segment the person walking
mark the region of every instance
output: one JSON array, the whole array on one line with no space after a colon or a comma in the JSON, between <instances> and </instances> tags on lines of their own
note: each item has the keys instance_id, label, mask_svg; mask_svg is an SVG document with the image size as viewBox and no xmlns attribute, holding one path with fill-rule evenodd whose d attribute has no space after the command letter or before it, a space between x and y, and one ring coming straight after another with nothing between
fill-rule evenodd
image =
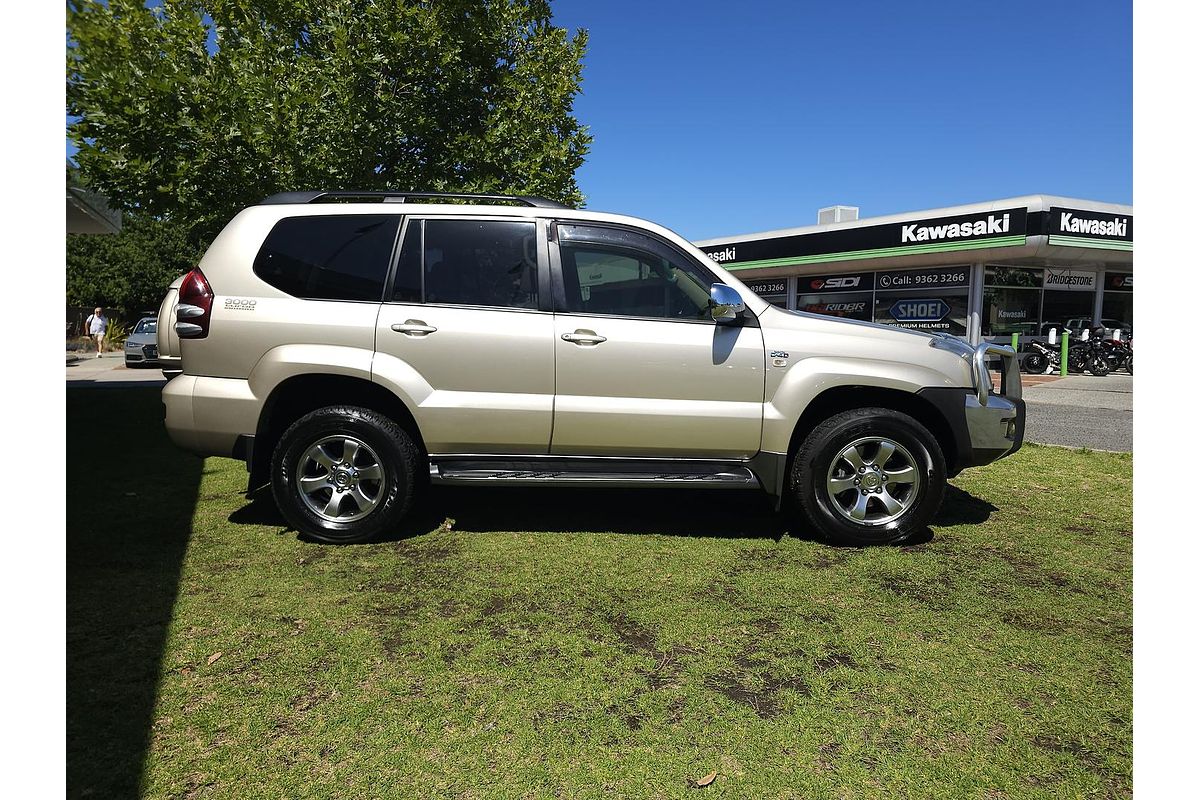
<instances>
[{"instance_id":1,"label":"person walking","mask_svg":"<svg viewBox=\"0 0 1200 800\"><path fill-rule=\"evenodd\" d=\"M95 340L97 348L97 358L102 357L105 336L109 322L106 316L104 316L102 307L96 307L93 313L86 319L85 326L89 333Z\"/></svg>"}]
</instances>

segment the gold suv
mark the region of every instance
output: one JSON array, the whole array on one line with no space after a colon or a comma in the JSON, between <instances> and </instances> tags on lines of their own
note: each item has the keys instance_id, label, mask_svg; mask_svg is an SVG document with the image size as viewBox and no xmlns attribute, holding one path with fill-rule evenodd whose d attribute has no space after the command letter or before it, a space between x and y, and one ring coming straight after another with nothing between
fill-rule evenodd
<instances>
[{"instance_id":1,"label":"gold suv","mask_svg":"<svg viewBox=\"0 0 1200 800\"><path fill-rule=\"evenodd\" d=\"M327 542L364 542L397 525L427 482L462 485L762 488L784 509L832 540L855 544L896 542L923 528L939 509L947 477L1014 452L1021 444L1025 415L1012 349L884 326L780 310L761 299L682 237L661 227L629 216L577 210L534 197L353 192L297 192L273 196L238 214L217 237L200 263L165 300L159 317L174 330L164 357L182 356L182 373L163 388L167 430L178 445L196 453L245 459L251 491L269 483L281 512L300 532ZM1001 387L993 389L987 361L1001 359Z\"/></svg>"}]
</instances>

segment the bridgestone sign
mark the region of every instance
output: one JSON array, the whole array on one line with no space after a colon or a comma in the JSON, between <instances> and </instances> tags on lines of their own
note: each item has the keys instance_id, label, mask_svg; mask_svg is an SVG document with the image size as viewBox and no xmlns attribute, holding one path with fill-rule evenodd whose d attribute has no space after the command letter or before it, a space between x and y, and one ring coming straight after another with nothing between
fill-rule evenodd
<instances>
[{"instance_id":1,"label":"bridgestone sign","mask_svg":"<svg viewBox=\"0 0 1200 800\"><path fill-rule=\"evenodd\" d=\"M1044 288L1049 289L1083 291L1094 291L1096 274L1092 272L1072 270L1059 270L1047 269L1045 273Z\"/></svg>"}]
</instances>

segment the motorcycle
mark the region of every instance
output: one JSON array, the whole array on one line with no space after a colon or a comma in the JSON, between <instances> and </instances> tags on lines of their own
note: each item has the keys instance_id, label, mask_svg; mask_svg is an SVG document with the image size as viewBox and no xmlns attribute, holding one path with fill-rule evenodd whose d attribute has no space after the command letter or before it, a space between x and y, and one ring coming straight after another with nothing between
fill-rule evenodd
<instances>
[{"instance_id":1,"label":"motorcycle","mask_svg":"<svg viewBox=\"0 0 1200 800\"><path fill-rule=\"evenodd\" d=\"M1087 371L1098 377L1103 377L1111 371L1112 365L1109 359L1109 350L1106 346L1107 341L1104 337L1104 329L1099 327L1092 330L1088 339L1076 341L1071 343L1068 350L1068 370L1078 372Z\"/></svg>"},{"instance_id":2,"label":"motorcycle","mask_svg":"<svg viewBox=\"0 0 1200 800\"><path fill-rule=\"evenodd\" d=\"M1106 339L1100 344L1111 371L1122 369L1133 375L1133 352L1131 342L1122 340Z\"/></svg>"},{"instance_id":3,"label":"motorcycle","mask_svg":"<svg viewBox=\"0 0 1200 800\"><path fill-rule=\"evenodd\" d=\"M1028 344L1029 351L1021 362L1022 369L1031 374L1043 374L1049 366L1058 371L1060 364L1060 356L1059 349L1038 341L1033 341Z\"/></svg>"},{"instance_id":4,"label":"motorcycle","mask_svg":"<svg viewBox=\"0 0 1200 800\"><path fill-rule=\"evenodd\" d=\"M1120 353L1118 348L1129 346L1125 343L1106 340L1101 337L1094 337L1087 340L1077 340L1070 343L1068 349L1068 370L1076 373L1086 371L1098 376L1104 376L1114 369L1127 368L1132 375L1132 350L1130 346L1127 357ZM1043 374L1049 366L1052 372L1059 372L1061 363L1060 347L1049 345L1043 342L1033 341L1028 344L1028 351L1021 364L1023 370L1030 374Z\"/></svg>"}]
</instances>

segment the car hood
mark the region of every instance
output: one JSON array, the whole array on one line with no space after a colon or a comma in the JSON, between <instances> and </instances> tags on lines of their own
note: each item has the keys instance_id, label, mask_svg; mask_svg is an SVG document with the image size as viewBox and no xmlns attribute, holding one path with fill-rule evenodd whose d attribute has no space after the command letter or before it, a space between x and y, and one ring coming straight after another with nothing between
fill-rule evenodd
<instances>
[{"instance_id":1,"label":"car hood","mask_svg":"<svg viewBox=\"0 0 1200 800\"><path fill-rule=\"evenodd\" d=\"M156 344L157 340L156 334L152 333L140 333L138 334L132 334L127 337L126 342L143 346Z\"/></svg>"},{"instance_id":2,"label":"car hood","mask_svg":"<svg viewBox=\"0 0 1200 800\"><path fill-rule=\"evenodd\" d=\"M871 363L863 368L873 372L889 372L889 363L898 370L918 366L941 374L940 385L971 387L973 382L970 365L973 348L957 337L934 334L881 324L785 310L772 306L762 316L764 342L768 350L788 351L792 358L823 358Z\"/></svg>"}]
</instances>

